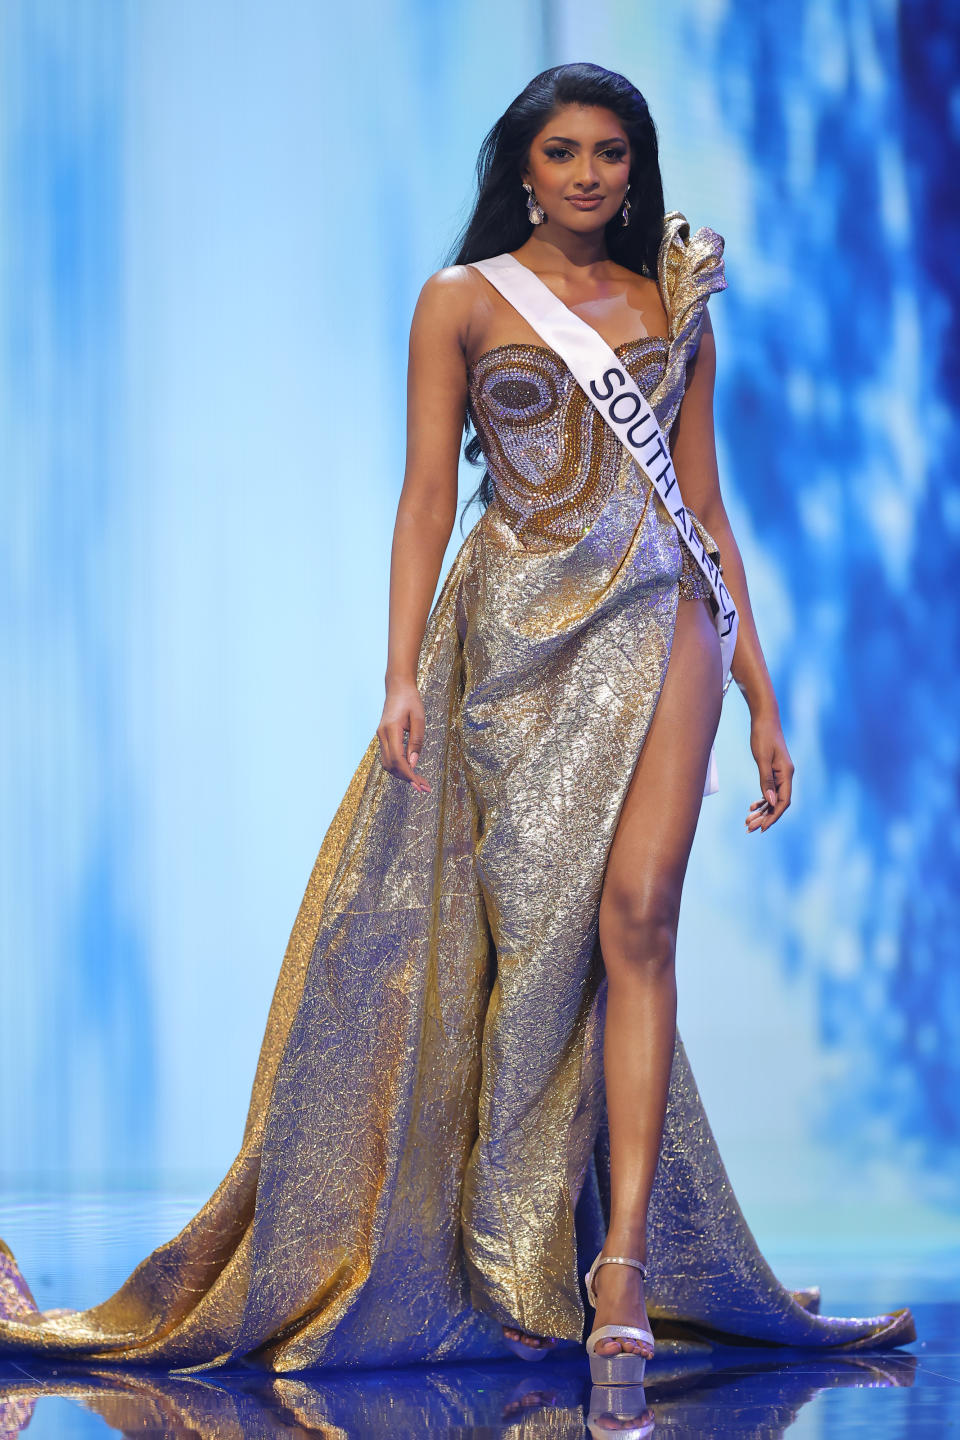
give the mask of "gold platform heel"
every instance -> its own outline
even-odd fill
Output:
[[[654,1338],[651,1332],[640,1327],[616,1324],[603,1326],[591,1333],[586,1342],[586,1350],[589,1358],[591,1378],[594,1385],[640,1385],[643,1381],[647,1356],[621,1350],[608,1356],[595,1354],[596,1345],[606,1339],[627,1339],[654,1346]],[[604,1264],[619,1264],[638,1269],[646,1283],[648,1276],[647,1267],[640,1261],[625,1257],[603,1256],[602,1251],[594,1261],[585,1278],[587,1294],[591,1305],[596,1309],[598,1302],[594,1281],[597,1270]]]

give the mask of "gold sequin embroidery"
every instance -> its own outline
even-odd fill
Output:
[[[622,467],[633,463],[556,352],[548,347],[517,341],[493,348],[481,355],[470,370],[468,412],[478,434],[494,486],[496,501],[520,542],[528,549],[548,549],[575,541],[591,527],[617,483]],[[614,350],[648,398],[664,377],[669,347],[666,337],[648,336],[623,343]]]

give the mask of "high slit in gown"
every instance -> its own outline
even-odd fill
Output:
[[[602,878],[622,803],[662,688],[680,596],[710,596],[662,502],[552,349],[518,342],[490,349],[470,368],[467,399],[496,495],[465,538],[428,619],[417,671],[427,722],[419,769],[433,784],[426,794],[384,771],[372,736],[324,840],[296,916],[267,1020],[240,1151],[217,1190],[178,1235],[149,1254],[113,1296],[87,1310],[39,1312],[10,1251],[0,1252],[0,1353],[198,1370],[245,1362],[277,1372],[503,1356],[502,1323],[576,1342],[586,1333],[581,1276],[604,1240],[609,1174],[602,1059],[605,983],[597,935]],[[647,1311],[660,1345],[699,1339],[845,1349],[898,1345],[916,1337],[909,1309],[859,1319],[818,1315],[818,1292],[785,1289],[765,1262],[733,1194],[678,1033],[649,1218]],[[711,293],[725,288],[722,237],[672,211],[665,218],[657,275],[670,335],[644,338],[617,347],[669,436]],[[720,562],[716,543],[695,519],[704,546]]]

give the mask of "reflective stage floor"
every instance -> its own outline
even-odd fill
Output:
[[[774,1252],[764,1251],[780,1278],[792,1285],[820,1284],[823,1313],[856,1315],[907,1304],[915,1313],[918,1341],[892,1352],[828,1356],[779,1349],[660,1345],[641,1389],[592,1390],[583,1351],[573,1347],[535,1365],[512,1359],[482,1365],[417,1367],[394,1371],[302,1374],[280,1378],[249,1371],[176,1377],[150,1371],[52,1369],[0,1360],[0,1440],[26,1433],[36,1437],[153,1436],[214,1437],[392,1437],[539,1437],[568,1440],[611,1433],[670,1440],[715,1436],[759,1440],[782,1436],[949,1437],[960,1433],[960,1252],[935,1250],[895,1263],[888,1256],[835,1259]],[[153,1245],[170,1237],[193,1212],[192,1203],[137,1197],[76,1197],[0,1206],[0,1230],[17,1254],[42,1306],[92,1304],[107,1297]]]

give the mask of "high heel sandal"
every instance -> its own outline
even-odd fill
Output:
[[[592,1382],[596,1385],[642,1384],[647,1356],[624,1350],[610,1354],[596,1354],[596,1345],[607,1339],[627,1339],[654,1346],[654,1337],[650,1331],[639,1327],[616,1324],[603,1326],[591,1333],[586,1342]],[[640,1261],[627,1257],[604,1256],[601,1252],[594,1261],[585,1278],[588,1299],[593,1308],[597,1309],[598,1299],[594,1283],[597,1270],[604,1264],[611,1263],[629,1266],[638,1270],[646,1283],[648,1276],[647,1267]]]

